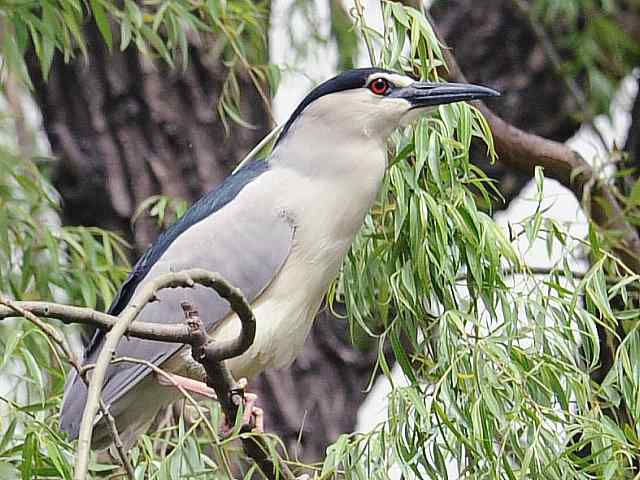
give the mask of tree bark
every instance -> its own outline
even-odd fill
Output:
[[[255,128],[250,129],[232,125],[228,136],[217,114],[216,107],[226,73],[223,62],[202,45],[192,46],[188,66],[174,70],[159,62],[152,62],[131,48],[123,52],[108,52],[94,26],[87,28],[88,62],[78,59],[66,64],[56,56],[47,82],[41,78],[36,63],[32,62],[31,74],[34,80],[36,98],[42,112],[44,127],[58,162],[55,172],[55,184],[63,198],[63,223],[75,225],[94,225],[117,231],[131,241],[137,257],[159,234],[153,221],[148,219],[131,226],[131,218],[139,203],[155,193],[184,198],[190,203],[221,182],[244,156],[270,130],[270,121],[257,91],[247,78],[241,78],[242,114]],[[326,448],[340,433],[352,431],[375,358],[353,349],[349,340],[347,323],[324,312],[316,322],[302,354],[290,369],[268,372],[248,387],[260,396],[259,405],[266,410],[267,430],[281,435],[289,446],[295,446],[296,457],[310,462],[322,459]],[[301,430],[302,443],[296,443]]]
[[[63,220],[69,224],[95,225],[116,230],[133,241],[138,254],[145,249],[157,234],[152,221],[147,220],[133,230],[130,221],[136,207],[150,195],[161,194],[183,198],[191,202],[221,182],[239,160],[269,131],[269,121],[257,92],[248,79],[241,79],[243,115],[256,129],[233,128],[228,137],[216,112],[216,106],[227,71],[219,58],[213,58],[207,48],[191,47],[189,66],[173,70],[163,63],[150,61],[131,47],[123,53],[109,53],[95,27],[87,29],[88,63],[81,59],[65,64],[59,56],[55,59],[49,80],[45,83],[34,68],[31,75],[37,80],[36,93],[53,151],[59,162],[55,174],[55,184],[64,199]]]

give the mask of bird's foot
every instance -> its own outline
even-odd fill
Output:
[[[242,404],[243,411],[242,424],[240,431],[244,433],[249,432],[264,433],[264,411],[260,408],[255,406],[258,396],[253,393],[246,393],[245,389],[248,383],[246,378],[241,378],[237,383],[236,387],[230,393],[232,397],[237,396]],[[159,384],[165,386],[169,386],[210,399],[217,400],[216,394],[214,390],[202,382],[178,375],[166,372],[162,374],[156,374],[156,379]],[[224,436],[228,436],[233,430],[234,425],[229,423],[225,417],[222,427],[222,432]]]
[[[246,378],[241,378],[231,393],[232,396],[239,396],[242,400],[242,425],[240,431],[245,432],[264,433],[264,411],[255,405],[259,396],[253,393],[247,393],[245,390],[248,383]],[[228,436],[233,429],[233,425],[229,424],[228,419],[225,418],[222,428],[223,435]]]

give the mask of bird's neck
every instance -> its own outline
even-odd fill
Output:
[[[356,188],[361,178],[365,183],[375,177],[374,183],[379,183],[382,179],[386,166],[386,143],[384,138],[375,138],[368,135],[364,127],[353,125],[346,127],[342,124],[335,124],[312,117],[305,116],[295,122],[285,138],[281,140],[273,151],[270,162],[275,166],[281,166],[296,171],[300,176],[328,180],[336,183],[344,182]]]
[[[386,167],[386,155],[384,143],[366,138],[353,139],[340,139],[340,133],[316,129],[316,135],[295,135],[279,144],[272,157],[273,168],[287,173],[280,178],[287,179],[287,184],[280,186],[283,190],[282,200],[287,204],[286,208],[301,223],[309,222],[304,228],[320,238],[333,238],[350,243],[360,228],[365,216],[375,201]]]

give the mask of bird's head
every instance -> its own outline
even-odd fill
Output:
[[[420,82],[408,76],[387,70],[375,68],[364,68],[346,71],[316,87],[300,104],[285,125],[279,138],[279,142],[295,132],[303,125],[307,128],[313,125],[319,137],[331,142],[332,135],[338,137],[342,135],[352,139],[363,138],[385,140],[393,130],[412,121],[422,114],[439,105],[500,95],[495,91],[486,87],[468,84]]]

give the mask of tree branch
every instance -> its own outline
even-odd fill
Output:
[[[109,331],[117,321],[119,317],[100,312],[89,308],[65,305],[51,302],[33,301],[14,301],[12,305],[40,317],[55,318],[67,324],[75,323],[92,326]],[[165,341],[180,343],[189,343],[190,335],[188,327],[183,324],[168,325],[166,324],[141,322],[132,324],[127,327],[126,335],[148,340]],[[16,311],[0,301],[0,320],[16,316]],[[45,324],[48,328],[53,328]]]
[[[240,355],[249,348],[253,341],[255,333],[255,318],[252,311],[239,304],[236,313],[241,320],[242,328],[240,335],[235,339],[224,344],[209,341],[206,331],[198,313],[193,306],[184,302],[182,306],[189,326],[193,334],[192,349],[192,356],[205,368],[208,386],[214,389],[217,395],[224,413],[228,421],[232,421],[237,418],[239,408],[243,401],[243,395],[234,387],[235,383],[223,360]],[[269,449],[261,437],[248,436],[242,438],[243,447],[246,454],[253,459],[268,479],[273,480],[280,478],[291,480],[296,478],[284,464],[276,464],[269,458]],[[252,431],[252,425],[242,425],[240,432],[247,433]],[[229,302],[233,301],[230,295]]]
[[[87,308],[63,305],[51,302],[14,302],[0,297],[0,320],[18,315],[25,317],[37,325],[55,342],[84,380],[89,370],[93,369],[85,409],[81,423],[74,479],[79,480],[86,478],[93,426],[98,409],[102,411],[114,436],[114,443],[129,476],[133,471],[122,450],[115,424],[100,396],[107,366],[113,362],[113,355],[119,339],[125,335],[151,340],[188,344],[192,346],[194,358],[202,364],[207,374],[207,382],[216,392],[227,419],[235,419],[243,396],[235,390],[235,383],[223,360],[243,354],[251,345],[255,337],[256,325],[253,311],[240,290],[233,287],[217,274],[198,269],[160,276],[148,284],[133,297],[119,318]],[[191,306],[188,310],[188,324],[133,323],[146,304],[154,300],[158,291],[165,288],[190,287],[199,284],[213,289],[229,303],[241,322],[241,333],[233,339],[215,343],[209,340],[201,320]],[[56,318],[65,323],[77,323],[91,325],[108,331],[107,338],[95,364],[88,367],[81,366],[56,329],[40,320],[38,316]],[[290,479],[295,478],[285,465],[276,465],[268,456],[269,450],[262,440],[256,437],[247,437],[242,439],[246,454],[253,459],[269,479],[281,478]],[[248,432],[247,426],[240,431]]]

